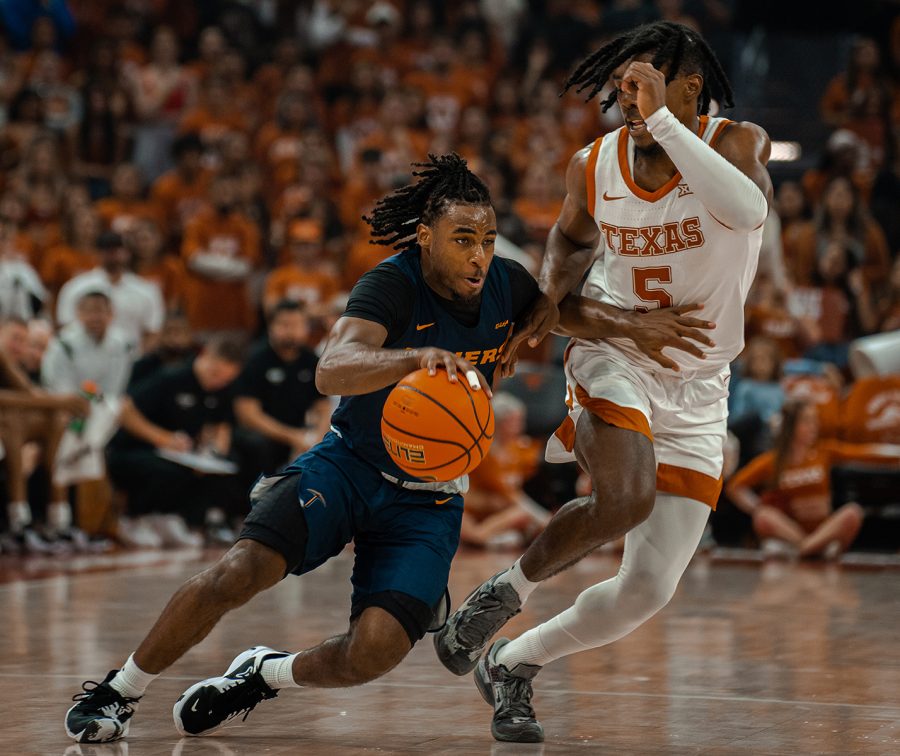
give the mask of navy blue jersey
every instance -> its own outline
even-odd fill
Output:
[[[478,368],[490,383],[516,316],[513,294],[508,267],[495,258],[490,266],[482,292],[479,314],[474,326],[468,327],[448,313],[422,275],[420,254],[417,250],[401,252],[387,259],[377,267],[394,266],[413,283],[415,291],[411,317],[402,335],[385,344],[386,348],[407,349],[435,347],[456,353]],[[384,472],[403,480],[417,480],[394,464],[383,445],[380,424],[384,403],[393,385],[369,394],[343,397],[332,418],[332,425],[351,449]],[[389,298],[392,292],[385,291],[382,296]]]

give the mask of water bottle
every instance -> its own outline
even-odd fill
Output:
[[[82,382],[79,394],[90,402],[98,400],[101,395],[100,389],[97,383],[91,380],[86,380]],[[88,417],[74,417],[69,424],[69,428],[79,436],[83,431]]]

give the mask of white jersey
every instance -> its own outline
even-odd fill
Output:
[[[705,308],[691,315],[717,324],[714,330],[707,331],[716,347],[703,347],[707,358],[702,360],[680,350],[666,349],[666,353],[684,370],[708,375],[722,371],[743,349],[744,304],[756,271],[763,230],[762,226],[749,233],[734,231],[713,217],[678,173],[653,193],[640,188],[632,177],[634,144],[624,127],[595,141],[587,163],[588,208],[600,230],[600,242],[582,294],[624,310],[643,309],[701,303]],[[666,370],[637,349],[630,339],[609,339],[635,366],[654,371]],[[726,119],[701,116],[698,135],[711,146],[730,122]]]

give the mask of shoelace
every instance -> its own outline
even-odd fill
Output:
[[[248,678],[243,684],[235,684],[224,691],[215,700],[212,709],[213,714],[224,721],[244,714],[242,721],[245,721],[249,714],[261,701],[277,697],[277,691],[270,688],[256,676]]]
[[[512,719],[521,718],[533,720],[535,717],[534,710],[530,703],[533,693],[530,680],[509,675],[507,680],[495,685],[495,695],[499,693],[498,700],[499,704],[498,711],[503,717]]]
[[[82,683],[82,692],[73,696],[72,700],[78,702],[92,701],[99,709],[112,703],[118,705],[120,709],[124,709],[128,714],[133,713],[132,705],[138,702],[139,698],[124,697],[108,685],[104,683],[89,680]]]
[[[493,616],[488,615],[503,607],[502,601],[493,594],[493,585],[490,591],[474,598],[461,615],[456,625],[459,644],[464,648],[472,649],[481,647],[487,639],[494,635],[510,616],[515,615],[519,610],[514,611],[508,615],[504,613]]]

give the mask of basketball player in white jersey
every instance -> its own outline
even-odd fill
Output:
[[[728,366],[743,347],[743,305],[754,275],[772,188],[766,168],[771,143],[763,130],[752,123],[734,123],[707,115],[712,98],[731,106],[731,89],[715,55],[695,30],[661,21],[626,33],[584,60],[567,83],[594,96],[611,80],[616,88],[603,105],[618,103],[626,124],[575,155],[568,166],[566,202],[548,240],[540,281],[545,298],[514,338],[535,344],[552,329],[572,337],[566,359],[569,415],[547,445],[549,461],[577,460],[593,481],[593,493],[566,504],[514,566],[474,590],[435,639],[438,656],[457,675],[475,668],[476,685],[494,709],[492,732],[499,741],[538,742],[544,734],[531,705],[532,681],[543,665],[567,655],[611,643],[636,628],[668,603],[696,548],[720,491],[727,412]],[[540,582],[574,564],[597,547],[626,533],[622,565],[616,577],[584,590],[571,607],[514,640],[498,639],[479,662],[482,649]],[[645,336],[666,312],[680,316],[678,335],[696,341],[697,349],[676,352],[648,349]],[[684,315],[693,303],[702,303],[705,322]],[[581,296],[570,294],[591,266]]]

